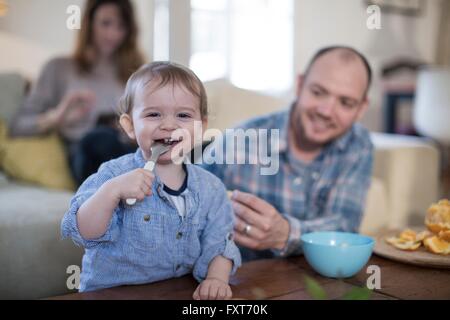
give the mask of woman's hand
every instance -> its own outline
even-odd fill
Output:
[[[81,91],[76,91],[66,94],[62,100],[56,108],[50,110],[41,117],[39,124],[41,131],[46,131],[50,129],[66,126],[70,126],[86,119],[94,106],[95,102],[95,95],[92,91],[86,90],[79,90]]]
[[[69,125],[75,124],[86,119],[93,108],[95,103],[95,95],[93,92],[84,90],[86,91],[78,91],[68,95],[66,99],[67,99],[61,107],[62,111],[62,125]]]
[[[232,298],[232,292],[229,284],[222,280],[217,278],[207,278],[201,282],[193,294],[193,298],[196,300],[227,300]]]

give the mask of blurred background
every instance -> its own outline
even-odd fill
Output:
[[[190,66],[203,80],[226,79],[238,87],[265,92],[280,97],[291,97],[295,83],[295,74],[300,72],[316,50],[329,44],[343,44],[355,47],[367,56],[375,72],[375,81],[370,93],[371,107],[363,122],[370,130],[381,131],[386,129],[387,124],[383,122],[383,101],[386,93],[383,86],[383,72],[388,68],[408,61],[411,65],[420,64],[448,63],[448,36],[441,21],[448,13],[448,0],[408,1],[375,1],[382,9],[385,2],[387,10],[381,11],[381,29],[370,30],[366,23],[370,16],[366,11],[371,1],[359,0],[332,1],[322,0],[133,0],[137,12],[140,31],[140,44],[148,60],[174,60]],[[54,55],[69,54],[73,49],[77,31],[65,28],[69,15],[65,12],[69,5],[84,6],[84,0],[1,0],[8,5],[8,10],[0,19],[0,71],[18,71],[30,78],[35,78],[43,64]],[[401,78],[402,83],[413,81],[414,69],[404,67],[387,74],[385,78]],[[398,126],[408,126],[408,107],[400,108]],[[447,50],[446,60],[440,57],[441,51]],[[399,128],[406,131],[411,128]]]
[[[172,60],[191,67],[205,83],[210,107],[209,126],[222,130],[253,116],[287,108],[295,96],[296,75],[302,72],[314,53],[324,46],[337,45],[351,46],[365,54],[373,68],[374,78],[369,94],[370,108],[361,122],[370,130],[375,149],[374,169],[360,233],[375,234],[381,230],[414,226],[424,228],[424,217],[431,204],[443,197],[450,197],[449,145],[450,137],[450,0],[145,0],[132,0],[139,29],[138,42],[145,61]],[[70,242],[60,240],[60,222],[77,186],[67,157],[75,156],[57,133],[60,123],[54,121],[52,134],[16,137],[9,134],[15,114],[19,112],[47,62],[56,57],[72,57],[79,31],[66,27],[77,7],[82,12],[86,4],[85,0],[0,0],[0,262],[0,298],[43,298],[74,291],[66,285],[68,266],[81,264],[82,250]],[[93,90],[105,101],[113,101],[122,91],[107,72],[99,81],[92,72],[90,82],[78,78],[80,85]],[[63,67],[54,78],[43,77],[35,98],[51,96],[69,77],[78,77],[65,71],[67,60],[58,61]],[[46,117],[65,103],[60,96],[40,104]],[[100,149],[111,150],[105,140],[85,144],[92,156]],[[107,102],[106,106],[112,113],[116,102]],[[28,125],[21,125],[22,133],[27,133]],[[28,105],[33,108],[33,100]]]

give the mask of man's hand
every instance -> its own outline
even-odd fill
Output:
[[[236,218],[235,229],[235,240],[238,244],[251,249],[261,250],[268,249],[283,249],[287,241],[289,234],[289,223],[273,206],[264,200],[248,193],[241,192],[236,190],[231,197],[232,203]]]
[[[196,300],[229,300],[232,296],[232,292],[229,284],[224,281],[220,279],[214,278],[207,278],[201,282],[193,294],[193,298]]]

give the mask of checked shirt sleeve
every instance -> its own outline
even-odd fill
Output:
[[[357,157],[343,169],[330,193],[325,207],[326,211],[322,217],[308,220],[300,220],[294,217],[285,215],[289,223],[290,229],[288,240],[285,247],[281,250],[271,250],[278,256],[287,256],[301,253],[300,236],[309,232],[324,231],[358,232],[359,227],[362,219],[366,195],[370,185],[373,161],[373,148],[371,146],[360,151]]]

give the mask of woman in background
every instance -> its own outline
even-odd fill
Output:
[[[136,147],[125,142],[116,125],[116,107],[129,76],[143,64],[144,60],[137,47],[137,37],[138,31],[132,6],[129,0],[88,0],[83,16],[82,24],[74,54],[70,57],[60,57],[50,60],[43,68],[36,84],[32,89],[12,124],[11,135],[16,136],[40,135],[55,131],[59,133],[67,148],[70,167],[75,180],[79,185],[91,174],[96,172],[101,163],[133,151]]]

